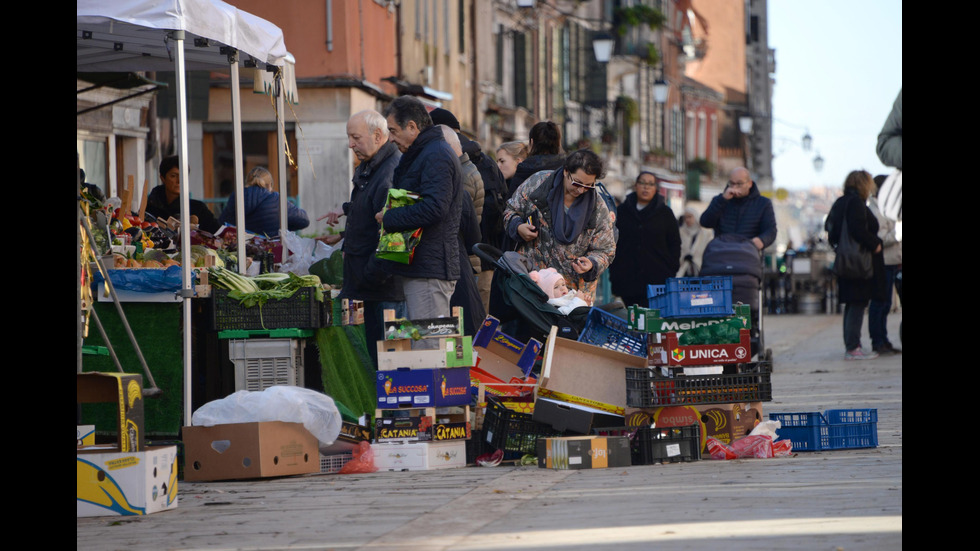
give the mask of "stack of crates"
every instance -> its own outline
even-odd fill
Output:
[[[737,411],[751,409],[761,411],[761,402],[772,401],[771,366],[768,362],[751,362],[751,346],[749,334],[751,316],[748,305],[732,304],[732,277],[669,278],[664,286],[650,286],[650,308],[635,306],[629,308],[628,322],[631,329],[647,334],[647,369],[627,368],[626,373],[627,406],[645,409],[657,415],[664,408],[688,408],[694,417],[699,417],[710,409]],[[737,333],[737,338],[715,341],[692,343],[680,336],[689,331],[712,335],[711,327],[725,323],[728,334]],[[725,434],[730,439],[736,439],[735,431]],[[702,438],[699,445],[704,446],[706,438]]]
[[[462,467],[466,465],[466,443],[471,437],[471,414],[470,369],[474,363],[471,337],[462,335],[462,308],[454,308],[452,317],[426,320],[395,320],[394,311],[385,310],[384,329],[385,338],[377,342],[378,362],[376,377],[377,402],[373,448],[376,464],[380,470],[429,470]],[[412,345],[418,341],[437,344],[429,349]]]

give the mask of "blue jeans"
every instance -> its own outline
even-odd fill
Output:
[[[898,265],[884,266],[886,300],[879,300],[871,299],[868,312],[869,322],[869,332],[873,349],[877,350],[884,346],[891,345],[887,335],[887,317],[892,305],[892,298],[894,285],[898,267]]]
[[[843,315],[843,334],[846,350],[850,351],[861,348],[861,333],[865,311],[868,305],[868,301],[862,301],[858,302],[851,302],[845,303]]]

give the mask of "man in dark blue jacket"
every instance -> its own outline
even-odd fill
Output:
[[[738,167],[730,173],[729,181],[723,193],[714,197],[701,217],[700,222],[703,227],[714,229],[715,237],[726,234],[735,234],[749,239],[760,251],[774,242],[777,234],[776,220],[771,200],[761,195],[757,186],[752,180],[749,171],[743,167]]]
[[[339,297],[360,300],[364,303],[364,324],[369,353],[375,367],[377,366],[377,349],[374,343],[383,338],[383,313],[385,309],[393,309],[399,317],[406,316],[401,278],[393,277],[382,268],[383,261],[374,256],[378,245],[380,227],[374,215],[383,208],[392,184],[393,171],[402,157],[396,145],[388,141],[387,120],[379,113],[370,109],[352,114],[347,124],[348,145],[359,162],[354,172],[351,199],[342,205],[342,212],[330,212],[324,217],[329,225],[334,226],[342,215],[347,217],[343,247],[343,286]]]
[[[393,101],[385,111],[391,140],[402,153],[402,157],[394,171],[392,187],[418,193],[422,199],[412,205],[390,209],[383,214],[379,211],[375,217],[387,231],[407,231],[422,228],[421,240],[415,249],[412,262],[408,265],[384,260],[383,265],[388,272],[402,277],[408,317],[412,319],[424,319],[451,315],[450,300],[460,273],[458,242],[459,225],[462,207],[462,171],[459,159],[443,136],[442,130],[434,125],[424,105],[416,97],[402,96]]]

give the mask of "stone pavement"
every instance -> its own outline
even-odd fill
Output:
[[[765,345],[774,351],[773,401],[763,403],[764,413],[816,411],[837,408],[878,408],[878,448],[801,453],[785,458],[695,462],[583,471],[555,471],[531,467],[497,466],[423,472],[383,472],[361,475],[323,475],[240,482],[180,483],[178,509],[141,517],[110,517],[77,519],[76,548],[105,550],[184,549],[423,550],[677,549],[694,550],[781,549],[819,550],[902,549],[902,354],[859,362],[844,362],[840,315],[786,315],[765,317]],[[890,334],[896,344],[901,311],[889,317]]]

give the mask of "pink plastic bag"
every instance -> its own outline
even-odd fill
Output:
[[[352,452],[352,459],[347,463],[341,467],[337,474],[349,474],[372,473],[378,470],[374,463],[374,457],[373,450],[368,442],[362,440]]]

